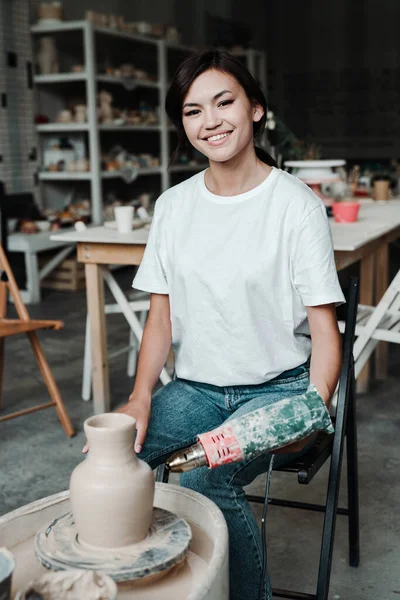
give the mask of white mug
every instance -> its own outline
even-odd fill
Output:
[[[114,213],[117,226],[118,233],[128,233],[132,230],[134,211],[134,206],[118,206],[114,208]]]

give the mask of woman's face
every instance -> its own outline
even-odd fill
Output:
[[[188,139],[193,146],[212,161],[223,162],[232,158],[249,146],[253,148],[253,122],[261,119],[264,111],[260,105],[251,103],[246,95],[245,91],[234,77],[226,73],[213,69],[203,73],[196,78],[190,87],[183,103],[182,116],[182,122]]]

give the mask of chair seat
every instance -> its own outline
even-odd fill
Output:
[[[315,475],[330,456],[331,456],[334,436],[326,433],[320,432],[317,436],[315,441],[311,448],[304,454],[281,467],[274,468],[275,471],[297,473],[299,484],[309,484]]]
[[[63,327],[63,321],[39,320],[29,320],[25,321],[17,319],[0,319],[0,338],[7,337],[18,334],[41,329],[53,329],[58,330]]]

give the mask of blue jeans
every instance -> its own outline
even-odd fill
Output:
[[[246,386],[222,387],[177,378],[156,392],[153,398],[151,416],[146,438],[140,457],[154,468],[162,463],[176,450],[195,442],[197,434],[212,430],[228,420],[288,397],[304,393],[309,385],[309,360],[303,365],[285,372],[272,380],[262,384]],[[258,600],[262,563],[262,547],[260,531],[242,487],[250,484],[258,475],[267,472],[271,455],[266,454],[251,460],[224,465],[213,470],[203,467],[181,475],[181,485],[203,494],[215,502],[224,514],[228,526],[229,538],[230,600]],[[281,464],[293,458],[294,454],[277,454],[273,464]],[[271,585],[267,575],[265,582],[264,600],[271,600]]]

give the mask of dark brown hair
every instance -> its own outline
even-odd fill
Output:
[[[267,107],[266,100],[260,86],[250,71],[234,56],[228,52],[214,49],[210,49],[191,55],[180,64],[173,78],[166,97],[165,108],[168,116],[176,128],[178,136],[178,143],[171,160],[171,164],[175,161],[179,153],[188,149],[189,143],[182,122],[182,108],[184,99],[193,81],[201,74],[208,70],[213,69],[226,73],[234,77],[244,90],[250,102],[260,104],[265,111],[260,121],[253,123],[253,133],[255,142],[265,129]],[[277,166],[275,160],[264,150],[256,145],[255,150],[259,159],[271,166]]]

